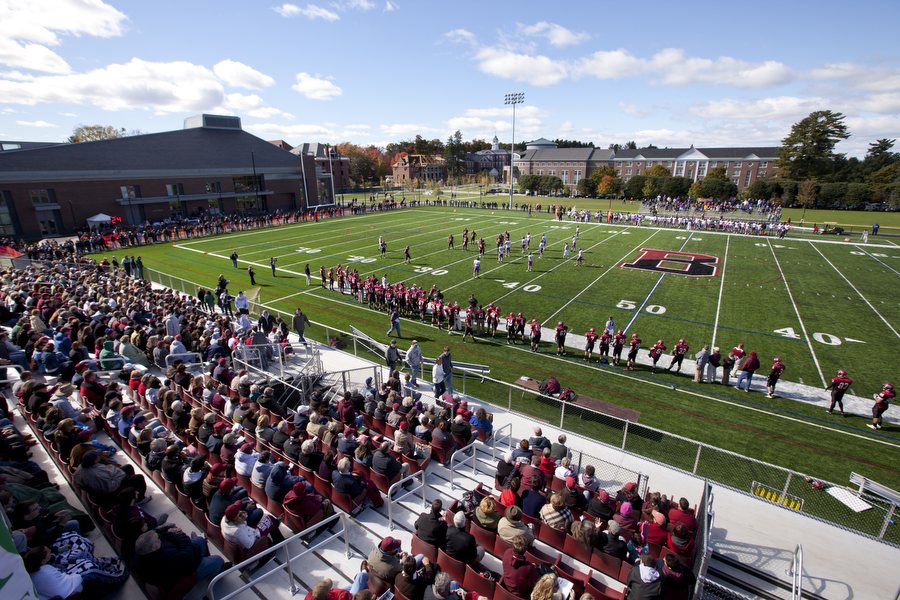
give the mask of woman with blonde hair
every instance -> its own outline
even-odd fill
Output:
[[[540,578],[535,585],[530,596],[531,600],[566,600],[559,588],[558,576],[554,573],[547,573]]]
[[[485,529],[496,532],[501,516],[497,511],[497,503],[492,497],[486,496],[481,500],[480,505],[476,507],[473,520]]]

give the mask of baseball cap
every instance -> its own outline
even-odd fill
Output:
[[[399,551],[401,547],[401,541],[395,538],[388,536],[383,539],[380,545],[380,549],[385,552],[392,553]]]

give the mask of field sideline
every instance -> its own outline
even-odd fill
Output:
[[[220,272],[232,280],[231,293],[250,286],[244,268],[255,265],[262,303],[291,313],[298,304],[315,320],[345,329],[351,324],[382,340],[388,319],[347,297],[318,287],[318,265],[351,264],[362,272],[425,286],[438,285],[449,299],[464,304],[471,292],[484,304],[498,301],[503,314],[511,310],[544,321],[564,320],[577,335],[592,327],[600,328],[611,314],[619,327],[639,332],[646,348],[661,337],[671,349],[679,337],[686,337],[693,355],[703,343],[715,340],[725,353],[739,340],[760,354],[763,377],[776,354],[789,365],[784,378],[820,387],[839,368],[846,368],[855,380],[853,393],[870,396],[894,372],[890,359],[898,349],[898,303],[890,290],[900,267],[900,251],[891,243],[862,245],[759,238],[588,223],[579,225],[578,247],[585,249],[585,265],[576,267],[573,251],[565,261],[562,250],[575,233],[576,223],[550,221],[547,215],[502,211],[426,208],[351,217],[140,248],[146,266],[212,288]],[[512,381],[525,374],[540,378],[552,373],[578,392],[641,410],[641,422],[767,461],[844,482],[852,469],[897,488],[900,481],[900,428],[887,424],[882,432],[866,430],[863,415],[840,420],[804,403],[717,387],[694,385],[685,375],[612,372],[612,368],[586,363],[573,352],[557,358],[546,344],[539,359],[522,347],[493,342],[461,345],[458,338],[417,322],[403,321],[404,337],[418,337],[427,356],[437,354],[442,344],[452,341],[455,359],[490,364],[496,378]],[[622,263],[635,260],[642,248],[715,257],[716,277],[698,277],[623,268]],[[481,279],[470,277],[475,249],[461,250],[461,231],[466,226],[486,240]],[[531,232],[533,249],[544,232],[549,237],[544,259],[535,256],[534,272],[526,272],[526,257],[519,251],[519,238]],[[508,229],[512,239],[512,257],[498,264],[494,239]],[[379,234],[388,241],[388,255],[382,259],[376,249]],[[278,257],[277,277],[272,277],[267,264],[271,256]],[[309,263],[315,285],[307,287],[302,272]],[[236,271],[226,257],[237,250],[241,267]],[[404,245],[411,245],[412,265],[403,263]],[[456,236],[456,250],[447,250],[447,234]]]

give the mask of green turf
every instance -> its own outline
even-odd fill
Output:
[[[562,259],[562,247],[575,231],[575,224],[552,222],[545,213],[532,215],[505,211],[424,208],[325,221],[139,249],[146,266],[210,288],[220,273],[232,280],[231,292],[249,287],[245,262],[235,271],[226,257],[235,249],[243,261],[255,262],[262,303],[287,312],[301,305],[313,320],[347,331],[351,325],[384,341],[388,316],[361,306],[348,296],[320,288],[316,277],[319,265],[352,264],[362,272],[444,289],[446,298],[463,304],[472,292],[482,304],[497,300],[503,312],[520,311],[528,318],[564,320],[579,334],[613,316],[621,328],[631,321],[647,345],[662,337],[672,347],[679,336],[691,343],[691,355],[713,337],[725,354],[739,340],[760,353],[764,373],[774,355],[781,355],[789,367],[784,378],[822,386],[817,360],[827,379],[840,367],[850,371],[858,395],[871,395],[893,371],[891,359],[900,348],[895,334],[900,310],[891,290],[900,267],[900,250],[881,249],[877,260],[848,245],[817,244],[791,239],[780,241],[746,237],[582,224],[578,245],[587,251],[583,268]],[[888,425],[879,435],[866,429],[864,417],[829,418],[820,407],[716,386],[697,386],[685,375],[651,374],[642,368],[626,378],[621,370],[586,363],[576,355],[556,358],[546,343],[538,357],[521,346],[509,347],[500,340],[461,344],[460,337],[405,319],[402,324],[404,338],[417,337],[426,355],[434,356],[449,342],[456,360],[490,365],[495,379],[512,382],[524,374],[540,379],[552,374],[581,394],[641,411],[640,423],[841,484],[853,470],[895,488],[900,487],[900,428]],[[648,298],[660,275],[619,267],[642,247],[703,253],[725,258],[724,279],[665,276]],[[700,473],[747,491],[753,479],[780,489],[785,482],[781,472],[763,466],[759,474],[738,459],[716,459],[705,450],[698,465]],[[626,448],[692,471],[696,458],[695,444],[647,435],[629,436]],[[568,415],[564,426],[615,445],[622,443],[619,425],[583,415]],[[470,278],[474,247],[463,252],[459,239],[465,225],[488,242],[480,280]],[[559,426],[559,410],[518,392],[510,407]],[[530,231],[535,249],[541,233],[548,234],[548,250],[528,274],[517,240]],[[503,407],[511,404],[508,389],[495,383],[468,380],[467,391]],[[500,266],[493,246],[497,233],[508,230],[514,240],[512,257]],[[382,260],[376,251],[379,234],[388,240],[388,256]],[[307,262],[314,274],[314,285],[308,288],[301,273]],[[272,278],[267,259],[275,254],[279,259],[279,275]],[[334,334],[313,326],[311,336],[322,341]],[[411,245],[413,264],[403,264],[402,249]],[[456,250],[445,249],[450,232],[458,238]],[[723,298],[715,328],[719,293]],[[798,338],[783,336],[790,327]],[[788,287],[801,317],[791,303]]]

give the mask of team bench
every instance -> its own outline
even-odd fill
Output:
[[[638,422],[640,417],[640,412],[632,409],[609,403],[590,397],[584,395],[578,394],[575,402],[578,407],[583,407],[626,420],[633,422]],[[540,393],[540,381],[527,376],[521,376],[517,382],[518,385],[529,390]]]

